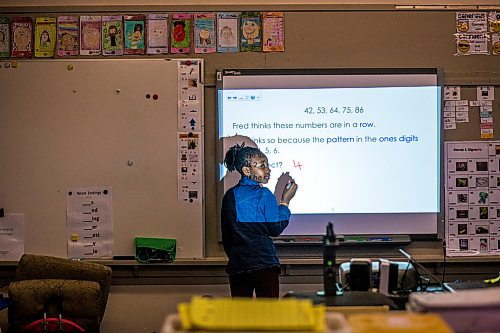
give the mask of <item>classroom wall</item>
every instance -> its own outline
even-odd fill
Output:
[[[170,2],[166,5],[154,0],[140,4],[132,0],[124,2],[107,1],[106,5],[116,10],[179,10],[190,11],[205,10],[221,11],[225,8],[236,11],[273,9],[285,11],[285,53],[253,53],[190,55],[205,58],[205,179],[206,253],[208,257],[225,257],[221,247],[217,242],[216,165],[216,117],[215,70],[225,68],[332,68],[355,67],[438,67],[443,69],[445,84],[463,86],[462,96],[473,98],[476,85],[496,85],[496,93],[500,95],[500,58],[492,56],[474,56],[460,57],[454,56],[455,50],[453,35],[455,31],[455,11],[461,7],[449,8],[396,9],[393,5],[380,1],[363,1],[364,5],[348,6],[317,1],[312,5],[296,2],[285,5],[273,1],[260,5],[234,4],[228,7],[217,1],[201,4],[201,0],[191,7],[184,2]],[[210,293],[218,295],[228,295],[227,285],[204,285],[202,280],[196,287],[165,286],[116,286],[112,288],[107,313],[103,324],[107,333],[125,330],[133,332],[154,332],[159,330],[158,324],[166,313],[174,311],[176,302],[187,299],[191,294]],[[103,11],[104,7],[92,7],[97,1],[76,2],[72,7],[60,0],[47,2],[32,0],[27,8],[22,9],[33,15],[39,10],[47,11],[47,5],[51,14],[71,12],[79,13]],[[456,130],[444,132],[445,140],[479,140],[479,115],[470,112],[470,123],[460,124]],[[440,244],[414,244],[408,247],[420,255],[443,255]],[[19,3],[14,0],[4,0],[0,6],[0,12],[12,12],[18,10]],[[321,285],[308,283],[305,277],[302,283],[289,287],[294,290],[316,290]],[[398,1],[399,4],[421,4],[434,5],[429,1]],[[471,4],[471,1],[442,1],[441,4]],[[345,254],[365,254],[362,249],[351,248]],[[499,122],[495,122],[495,140],[500,138]],[[148,304],[151,296],[153,300],[150,306],[124,306],[124,304]],[[474,1],[474,4],[488,5],[493,8],[493,2]],[[498,97],[494,109],[499,111]]]
[[[298,10],[294,6],[276,5],[285,12],[285,52],[269,53],[253,52],[229,54],[184,55],[179,57],[202,57],[205,61],[205,151],[206,257],[225,257],[221,247],[217,242],[217,226],[216,163],[216,119],[215,70],[225,68],[319,68],[406,67],[437,67],[443,69],[445,85],[463,85],[463,97],[474,96],[476,85],[500,85],[500,64],[498,57],[481,55],[465,56],[455,56],[455,43],[454,39],[456,10],[467,10],[462,8],[432,10],[426,9],[396,9],[379,0],[375,6],[360,5],[347,9],[329,2],[333,9],[317,10],[314,5]],[[470,123],[460,124],[456,130],[444,132],[444,140],[479,140],[479,116],[471,112]],[[82,14],[92,12],[98,14],[110,13],[92,5],[92,1],[83,1],[68,7],[58,7],[58,0],[45,3],[55,7],[54,11],[42,14],[55,16],[66,13]],[[197,4],[180,8],[175,7],[175,1],[160,7],[152,7],[153,2],[148,2],[140,12],[146,12],[153,9],[170,11],[174,8],[193,12],[199,10],[214,11],[221,10],[219,2],[210,2],[206,5]],[[23,10],[35,17],[40,9],[35,1],[29,6],[18,8],[9,0],[0,6],[0,12],[16,15],[12,10]],[[262,6],[254,5],[249,8],[245,6],[231,6],[230,10],[261,10]],[[119,12],[129,10],[124,6],[115,10]]]

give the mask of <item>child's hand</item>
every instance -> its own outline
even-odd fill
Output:
[[[292,180],[288,182],[283,191],[281,202],[286,203],[284,204],[289,204],[290,200],[294,197],[298,188],[298,186],[293,179]]]

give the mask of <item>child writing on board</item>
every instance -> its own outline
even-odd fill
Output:
[[[270,173],[267,157],[259,149],[236,144],[227,151],[224,162],[229,171],[236,171],[240,173],[241,178],[238,184],[228,190],[223,197],[221,212],[221,223],[223,247],[229,260],[226,269],[229,277],[231,296],[236,297],[253,297],[254,290],[257,297],[279,297],[279,285],[280,263],[271,237],[279,236],[288,225],[291,213],[288,207],[297,190],[297,184],[292,180],[285,186],[279,205],[272,191],[262,185],[269,181]]]

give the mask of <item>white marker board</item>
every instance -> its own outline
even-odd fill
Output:
[[[66,208],[66,192],[73,187],[111,186],[113,193],[114,256],[130,256],[135,254],[134,240],[135,236],[177,238],[177,258],[199,258],[204,256],[204,215],[203,203],[180,203],[177,199],[177,117],[178,83],[177,60],[153,59],[123,59],[53,60],[0,61],[0,205],[9,213],[25,213],[25,252],[67,257]]]

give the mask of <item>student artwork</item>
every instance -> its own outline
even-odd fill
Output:
[[[446,193],[445,197],[446,213],[446,233],[447,247],[446,251],[448,256],[463,256],[496,254],[500,253],[500,187],[500,141],[494,141],[483,142],[477,141],[455,141],[445,143],[446,179]]]
[[[171,53],[181,53],[185,54],[190,52],[191,30],[191,14],[187,13],[172,13],[171,30]]]
[[[10,56],[10,22],[9,18],[5,17],[0,17],[0,58],[5,58]]]
[[[239,14],[235,12],[229,12],[225,13],[217,13],[217,52],[223,53],[234,52],[239,52],[239,38],[238,40],[239,33],[238,28],[239,24]]]
[[[61,57],[68,56],[73,56],[78,55],[79,43],[79,21],[77,16],[59,16],[57,19],[57,55]]]
[[[14,58],[31,58],[33,54],[33,40],[32,42],[33,24],[31,17],[13,17],[11,25],[11,32],[12,36],[11,41],[11,56]]]
[[[122,15],[114,15],[112,16],[102,16],[102,47],[104,56],[115,55],[123,55],[123,38],[122,19]]]
[[[216,52],[215,22],[215,13],[201,13],[199,14],[194,14],[193,21],[194,32],[193,35],[194,37],[195,53],[212,53]]]
[[[53,57],[55,53],[56,37],[56,19],[49,17],[37,17],[35,23],[35,57]]]
[[[80,16],[80,42],[80,55],[97,55],[101,54],[101,16]]]
[[[263,46],[263,52],[283,52],[285,48],[284,47],[284,16],[283,12],[266,12],[262,14],[262,24],[263,30],[262,34]]]
[[[128,55],[132,55],[145,54],[145,15],[140,14],[136,15],[124,15],[124,29],[125,45],[124,54]]]
[[[261,51],[262,47],[261,20],[260,12],[242,12],[240,19],[241,26],[240,31],[241,31],[240,44],[240,51]]]
[[[147,54],[168,54],[168,13],[152,13],[147,15],[147,32],[148,36],[147,49]]]

